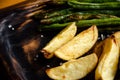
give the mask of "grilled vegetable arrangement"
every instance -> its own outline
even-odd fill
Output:
[[[39,31],[47,31],[62,30],[47,43],[40,51],[44,56],[47,60],[49,60],[54,57],[65,61],[66,62],[61,65],[56,67],[50,67],[52,68],[46,70],[46,73],[50,78],[59,80],[72,80],[81,79],[91,72],[95,72],[94,79],[97,80],[114,80],[115,77],[118,69],[119,69],[118,64],[119,64],[120,48],[120,19],[120,2],[117,0],[52,0],[44,5],[47,5],[40,10],[42,11],[38,11],[32,14],[29,17],[36,21],[40,24],[38,27]],[[99,35],[103,32],[108,32],[106,31],[111,32],[110,38],[109,36],[102,38],[102,42],[100,39],[99,41]],[[111,31],[115,32],[113,35]]]
[[[33,14],[32,18],[38,21],[39,21],[40,24],[39,29],[45,30],[58,29],[62,29],[66,26],[72,22],[76,22],[77,27],[81,29],[81,27],[84,28],[84,29],[89,27],[90,26],[96,24],[99,30],[100,31],[111,30],[110,28],[112,27],[113,30],[120,30],[120,28],[118,27],[120,24],[120,9],[120,2],[118,0],[112,1],[114,0],[104,0],[100,1],[96,0],[51,0],[48,4],[47,2],[47,7],[43,8],[43,10],[42,12],[38,12],[34,14]]]
[[[114,80],[118,67],[119,58],[120,54],[119,49],[120,49],[119,45],[120,47],[120,35],[119,37],[120,32],[117,32],[111,35],[111,36],[100,42],[96,45],[94,45],[97,41],[98,35],[98,31],[96,26],[94,24],[93,26],[79,33],[70,40],[66,42],[67,41],[63,41],[66,43],[64,45],[58,46],[57,45],[59,43],[54,43],[55,38],[59,38],[59,36],[55,36],[42,50],[43,53],[46,54],[47,54],[45,51],[44,53],[45,48],[47,49],[45,50],[54,49],[55,49],[54,51],[48,53],[49,54],[52,55],[50,54],[54,55],[53,54],[57,57],[64,60],[68,60],[60,66],[52,68],[46,70],[47,75],[51,78],[54,79],[70,80],[77,79],[81,79],[87,75],[88,74],[95,69],[95,80]],[[83,57],[80,57],[89,52],[91,48],[93,48],[92,52],[95,54],[90,54]],[[70,31],[67,31],[67,32],[63,30],[62,32],[67,34]],[[54,44],[51,49],[49,46],[51,46],[48,44]],[[62,42],[64,39],[65,38],[61,38]],[[57,35],[61,35],[60,33]],[[57,48],[56,50],[55,48],[57,46]],[[71,26],[75,26],[75,23],[74,25]],[[68,28],[67,26],[65,29]],[[48,59],[47,56],[46,58]],[[96,67],[97,65],[97,68],[94,67]],[[51,58],[50,56],[49,58]],[[97,60],[98,59],[100,60]],[[98,62],[98,65],[97,64]]]

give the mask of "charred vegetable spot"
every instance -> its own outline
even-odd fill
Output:
[[[44,20],[40,20],[40,23],[45,24],[50,24],[51,22],[51,21],[47,19],[42,19]]]
[[[51,54],[45,50],[42,50],[40,51],[45,54],[44,55],[47,59]]]
[[[116,40],[115,39],[113,40],[115,44],[117,44]]]
[[[111,39],[114,39],[116,37],[113,35],[111,35]]]
[[[116,39],[115,41],[115,36],[113,35],[110,37],[112,38],[114,43],[117,44]]]
[[[66,75],[61,76],[63,77],[63,79],[67,78],[64,76]]]
[[[73,21],[75,20],[79,20],[83,19],[83,16],[77,15],[78,14],[75,14],[68,16],[69,19]]]

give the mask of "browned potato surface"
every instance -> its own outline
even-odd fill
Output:
[[[95,80],[114,80],[114,78],[116,74],[118,64],[119,58],[119,47],[117,42],[115,38],[115,36],[111,35],[113,36],[111,36],[104,41],[102,54],[101,55],[99,59],[98,65],[95,72]]]
[[[46,70],[47,75],[52,79],[59,80],[76,80],[80,79],[84,77],[95,68],[96,65],[98,60],[97,56],[94,52],[93,54],[88,55],[84,57],[78,58],[80,59],[71,60],[67,62],[63,63],[63,65],[49,69]]]
[[[90,50],[93,46],[97,40],[98,36],[98,31],[96,26],[94,24],[93,26],[81,32],[71,40],[69,42],[62,46],[54,52],[57,57],[62,59],[65,60],[69,60],[77,58],[81,56]]]
[[[45,58],[49,59],[50,58],[54,55],[54,51],[70,40],[74,37],[77,31],[77,26],[76,28],[75,22],[73,22],[69,25],[54,37],[42,50],[42,51],[44,54]]]

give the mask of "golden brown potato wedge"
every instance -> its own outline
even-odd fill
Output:
[[[101,56],[100,56],[98,65],[95,71],[95,80],[114,80],[114,79],[117,69],[119,58],[119,47],[117,41],[116,41],[114,36],[110,36],[110,37],[106,39],[103,45],[103,50]]]
[[[84,57],[78,58],[80,59],[71,60],[67,62],[63,63],[63,65],[49,69],[46,70],[47,75],[51,78],[53,79],[60,80],[76,80],[80,79],[84,77],[90,72],[94,69],[98,61],[97,55],[94,53],[89,55],[88,55]]]
[[[44,47],[41,52],[43,52],[45,57],[45,58],[49,59],[50,58],[54,55],[54,51],[70,40],[74,37],[77,31],[77,26],[76,28],[75,22],[73,22],[69,25],[59,33],[57,34],[59,35],[57,35]]]
[[[120,52],[120,31],[119,31],[117,32],[116,32],[113,34],[115,37],[118,43],[119,47],[119,54]]]
[[[98,36],[98,31],[96,26],[94,24],[92,27],[88,28],[88,29],[81,32],[71,40],[69,42],[62,46],[58,49],[55,51],[55,55],[59,58],[63,59],[64,60],[68,60],[77,58],[84,54],[91,49],[97,40]]]

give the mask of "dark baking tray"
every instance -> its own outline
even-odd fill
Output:
[[[40,51],[45,45],[48,41],[52,39],[52,37],[56,35],[60,30],[39,31],[37,28],[38,24],[39,26],[38,22],[27,18],[24,16],[32,11],[29,9],[33,9],[33,12],[35,7],[39,7],[37,4],[36,2],[34,6],[33,4],[32,7],[24,9],[23,8],[18,8],[13,10],[2,19],[1,18],[0,27],[0,56],[2,60],[7,71],[7,73],[12,79],[13,80],[52,80],[46,75],[45,70],[48,68],[58,66],[62,63],[66,62],[55,57],[52,57],[54,58],[48,60],[44,58],[42,53],[40,53]],[[94,80],[94,71],[90,73],[84,78],[80,80]],[[106,37],[114,32],[115,31],[109,32],[110,31],[106,31],[98,34],[100,38],[102,34],[105,38]],[[120,80],[120,70],[119,65],[118,70],[115,79],[116,80]],[[34,44],[34,40],[37,47],[34,48],[34,45],[31,49],[31,46],[27,46],[27,49],[25,46],[30,44],[33,42]]]

